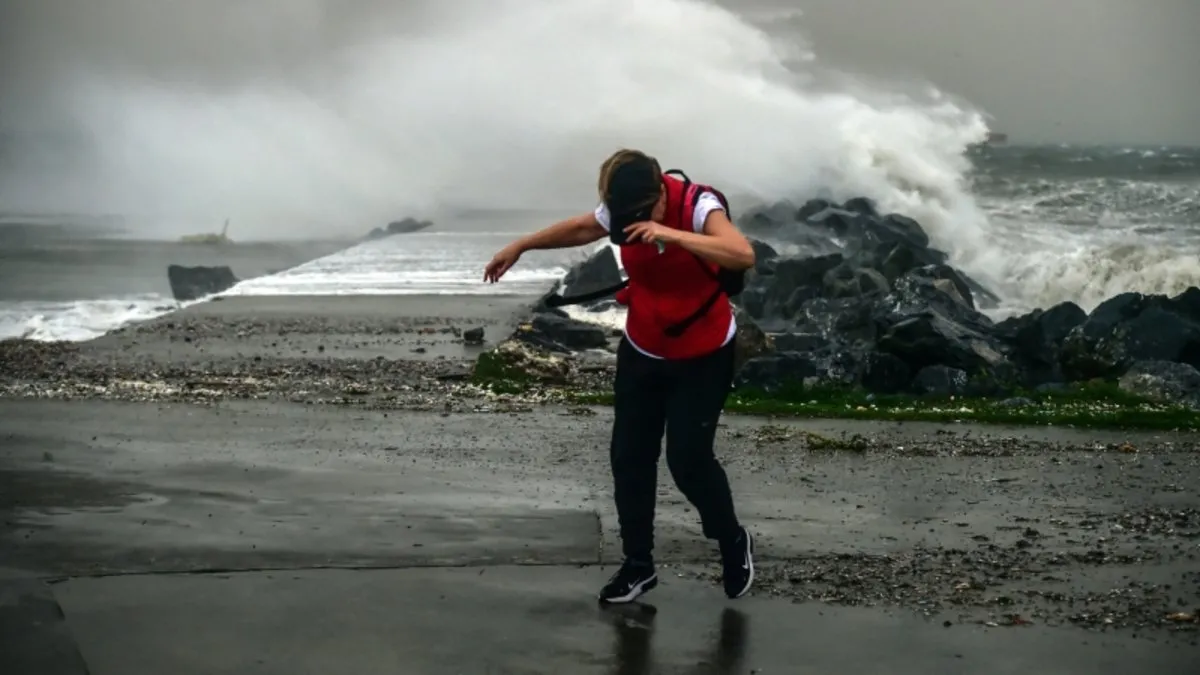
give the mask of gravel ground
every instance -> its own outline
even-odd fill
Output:
[[[57,399],[89,399],[127,401],[213,402],[223,400],[281,400],[319,404],[355,405],[373,409],[450,410],[512,409],[562,400],[561,392],[546,388],[519,395],[494,394],[468,383],[478,349],[464,354],[460,327],[408,321],[402,325],[341,324],[353,333],[328,336],[325,321],[258,321],[232,327],[233,340],[221,338],[221,319],[203,319],[146,324],[115,335],[123,339],[119,345],[35,342],[27,340],[0,340],[0,396]],[[613,375],[612,361],[601,354],[586,359],[572,370],[569,389],[608,389]],[[237,340],[246,340],[257,348],[238,348]],[[385,353],[363,354],[373,348]],[[270,341],[261,335],[270,330]]]
[[[958,623],[976,623],[989,626],[1056,625],[1069,624],[1095,630],[1129,630],[1148,636],[1168,632],[1200,646],[1200,573],[1196,542],[1200,534],[1200,509],[1152,510],[1126,514],[1121,519],[1136,524],[1124,527],[1112,522],[1105,526],[1123,528],[1122,536],[1106,538],[1110,546],[1122,540],[1139,542],[1137,554],[1115,553],[1103,543],[1085,552],[1056,550],[1057,543],[1042,543],[1047,537],[1068,543],[1079,530],[1093,527],[1056,518],[1043,529],[1013,527],[1017,533],[996,532],[997,537],[1015,541],[994,541],[985,535],[976,535],[980,542],[975,548],[919,547],[895,555],[830,554],[761,563],[757,582],[774,595],[799,601],[858,606],[894,606],[909,609],[940,621],[948,627]],[[1163,581],[1143,579],[1142,569],[1147,563],[1172,568]],[[717,584],[720,574],[708,571],[691,572]]]

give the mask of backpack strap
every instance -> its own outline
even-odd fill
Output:
[[[616,285],[573,296],[551,295],[544,300],[545,305],[552,308],[583,303],[603,298],[612,295],[626,287],[629,282],[627,278]]]
[[[723,292],[718,286],[718,289],[708,297],[702,305],[686,318],[676,323],[667,326],[664,331],[669,337],[679,337],[692,325],[706,314],[713,306],[721,296]]]
[[[689,206],[694,208],[695,199],[698,195],[697,185],[692,182],[685,172],[679,169],[671,169],[663,172],[663,175],[675,175],[679,176],[683,183],[683,199],[680,200],[680,204],[679,223],[691,222],[686,217],[689,212]]]
[[[699,307],[684,319],[665,328],[664,332],[671,337],[679,337],[693,324],[705,315],[720,298],[724,291],[721,285],[718,273],[714,272],[707,261],[693,253],[693,257],[704,272],[717,283],[717,288]],[[723,193],[710,186],[693,183],[682,170],[673,169],[664,172],[664,175],[673,174],[680,176],[684,184],[684,196],[680,205],[680,223],[690,223],[692,219],[690,215],[694,212],[696,201],[703,192],[712,192],[721,203],[728,215],[729,207],[727,199]]]

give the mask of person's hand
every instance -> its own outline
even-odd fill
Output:
[[[627,226],[624,230],[627,236],[627,243],[660,243],[664,244],[674,242],[677,230],[653,221],[643,221]]]
[[[519,247],[513,243],[498,251],[485,268],[484,277],[485,282],[496,283],[519,259],[522,253]]]

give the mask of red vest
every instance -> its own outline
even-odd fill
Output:
[[[661,254],[654,242],[619,246],[621,259],[629,281],[628,287],[618,294],[617,300],[628,307],[626,333],[631,341],[647,352],[668,359],[684,359],[702,356],[719,349],[725,342],[733,317],[732,307],[727,297],[720,297],[708,311],[677,337],[668,336],[664,329],[685,319],[699,308],[719,287],[713,275],[719,270],[717,265],[701,259],[680,246],[667,244]],[[694,200],[704,189],[694,184],[686,196],[683,181],[665,174],[666,204],[663,225],[693,233],[693,216]],[[710,273],[703,270],[702,265],[708,266]]]

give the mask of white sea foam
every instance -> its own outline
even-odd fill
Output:
[[[0,302],[0,338],[24,338],[42,341],[80,341],[89,340],[128,323],[150,319],[173,311],[180,305],[171,299],[151,294],[124,298],[54,302],[23,301],[19,302]]]

